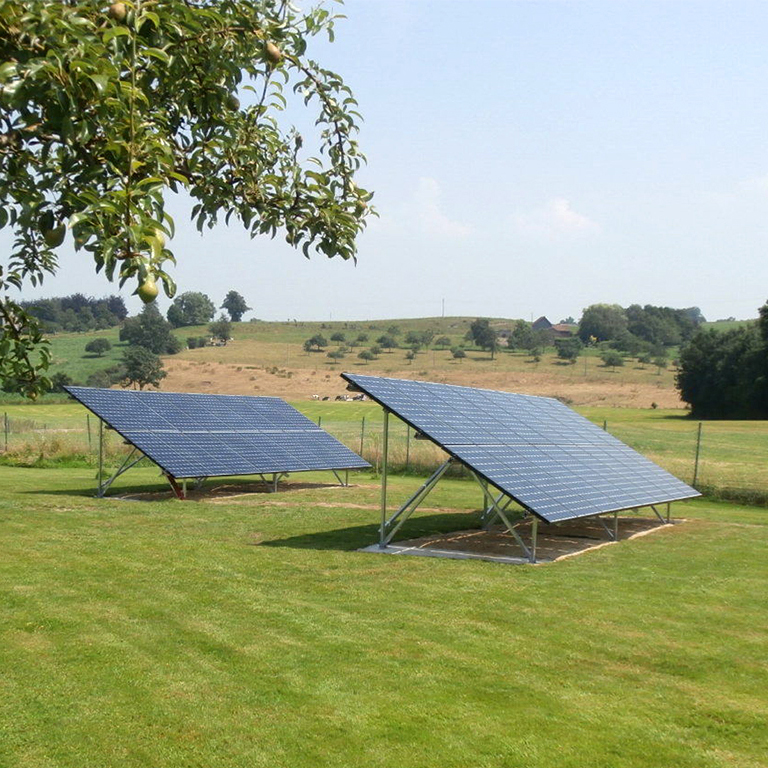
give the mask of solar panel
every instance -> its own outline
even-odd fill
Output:
[[[699,496],[697,491],[684,483],[556,399],[435,383],[342,373],[342,377],[441,447],[448,453],[534,514],[549,523]]]
[[[182,478],[366,468],[369,464],[294,408],[279,398],[101,389],[71,386],[65,388],[72,396],[107,423],[129,442],[173,477]]]

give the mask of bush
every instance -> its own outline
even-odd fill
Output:
[[[198,347],[199,346],[198,341],[198,337],[188,337],[186,340],[187,348],[190,349],[194,349]]]
[[[96,355],[100,357],[112,348],[112,346],[109,340],[103,337],[99,337],[87,343],[85,347],[85,351]]]
[[[600,356],[604,366],[613,368],[623,366],[624,364],[624,358],[617,350],[605,350]]]

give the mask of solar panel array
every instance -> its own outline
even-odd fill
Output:
[[[371,465],[281,399],[272,397],[213,395],[102,389],[81,387],[66,387],[67,391],[159,466],[174,477],[202,477],[361,468]]]
[[[548,523],[698,496],[698,492],[555,399],[457,386],[343,373],[343,377],[502,491]]]

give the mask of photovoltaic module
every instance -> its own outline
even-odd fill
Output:
[[[187,478],[366,468],[368,463],[283,400],[273,397],[217,395],[89,388],[71,386],[64,389],[166,472],[176,478]]]
[[[700,496],[698,492],[556,399],[444,384],[344,373],[342,377],[532,513],[550,523],[685,499]]]

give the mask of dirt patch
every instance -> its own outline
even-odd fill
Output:
[[[487,530],[469,530],[428,536],[410,540],[394,542],[392,547],[401,550],[396,554],[425,554],[429,552],[452,554],[466,554],[494,559],[524,559],[525,555],[512,535],[500,525]],[[552,562],[616,543],[597,519],[588,519],[555,525],[539,524],[536,551],[537,562]],[[670,528],[672,524],[661,524],[657,518],[645,518],[629,516],[618,518],[618,542]],[[527,521],[518,525],[516,529],[522,540],[529,548],[532,544],[531,523]],[[612,518],[607,524],[612,527]]]
[[[551,372],[545,366],[529,372],[465,370],[458,367],[453,371],[440,370],[420,372],[413,368],[392,371],[388,370],[383,375],[396,378],[419,379],[521,393],[562,398],[573,405],[648,408],[654,402],[661,408],[683,408],[676,390],[655,383],[627,380],[603,371],[581,378],[575,375],[567,377]],[[290,400],[310,399],[314,395],[332,398],[346,393],[346,385],[337,371],[328,372],[311,369],[291,369],[289,378],[284,372],[273,373],[265,369],[225,363],[191,361],[168,358],[164,360],[168,375],[163,384],[164,390],[209,393],[275,396]],[[371,367],[370,374],[379,373]]]

